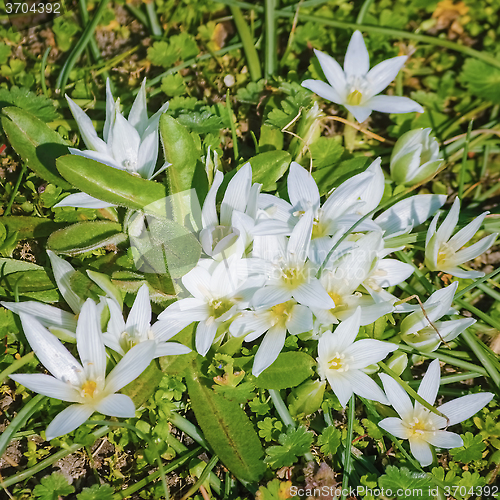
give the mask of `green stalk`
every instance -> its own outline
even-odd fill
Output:
[[[362,25],[361,24],[363,23],[364,19],[364,18],[370,7],[373,2],[373,0],[364,0],[363,4],[360,10],[356,19],[356,24]]]
[[[0,457],[3,455],[15,433],[24,426],[27,421],[39,407],[40,403],[47,397],[39,394],[32,398],[28,403],[24,404],[22,408],[12,420],[6,429],[2,433],[0,436]]]
[[[135,7],[132,5],[126,2],[125,6],[130,13],[142,24],[147,27],[148,25],[148,20],[146,15],[142,12],[140,8]]]
[[[56,87],[60,92],[64,92],[69,75],[74,66],[90,41],[101,18],[110,0],[101,0],[101,1],[91,22],[87,26],[82,36],[66,61],[59,75],[56,83]]]
[[[32,351],[18,359],[16,359],[10,366],[3,370],[0,374],[0,384],[3,384],[4,380],[12,373],[13,373],[26,364],[28,364],[34,357],[34,352]],[[1,457],[1,452],[0,455]]]
[[[454,301],[462,307],[468,310],[477,316],[488,324],[500,331],[500,322],[491,317],[476,307],[469,304],[462,299],[456,299],[455,297]]]
[[[21,170],[21,171],[17,180],[6,208],[4,213],[3,216],[7,216],[10,215],[11,209],[14,201],[27,168],[27,163],[23,163]]]
[[[211,450],[203,435],[201,431],[197,427],[184,417],[183,417],[176,412],[171,412],[168,417],[168,420],[177,428],[185,433],[204,448],[207,450]]]
[[[478,287],[479,284],[491,279],[499,274],[500,274],[500,268],[499,268],[484,276],[477,279],[470,285],[459,291],[455,294],[454,300],[461,298],[463,296],[475,288]]]
[[[265,0],[265,77],[268,78],[274,75],[277,67],[276,60],[277,62],[277,46],[276,19],[275,14],[278,0]]]
[[[158,19],[155,7],[155,0],[149,0],[151,1],[145,2],[147,14],[151,31],[153,36],[157,36],[161,37],[163,33],[161,26]]]
[[[464,146],[461,166],[459,179],[459,183],[458,196],[462,202],[464,188],[465,176],[466,164],[468,156],[469,148],[470,141],[473,123],[473,119],[469,122],[466,139]]]
[[[237,164],[239,157],[239,152],[237,139],[236,126],[236,119],[232,109],[230,97],[230,91],[231,90],[227,89],[226,96],[226,103],[230,124],[232,138],[233,144],[233,152],[234,156],[235,164]]]
[[[342,479],[342,495],[341,499],[346,500],[348,491],[349,479],[352,467],[352,456],[351,452],[353,436],[354,425],[355,415],[355,395],[353,394],[350,399],[347,410],[348,416],[348,423],[347,434],[345,443],[344,456],[344,471]]]
[[[355,148],[357,132],[357,129],[345,123],[344,128],[344,143],[347,150],[352,153]],[[351,112],[348,112],[347,121],[351,122],[355,122],[355,119]]]
[[[249,71],[252,81],[259,81],[262,77],[261,66],[258,54],[254,44],[253,38],[247,23],[244,18],[240,8],[232,6],[230,6],[230,9],[241,40],[247,61]]]
[[[194,494],[203,484],[211,471],[215,466],[219,460],[218,456],[214,455],[204,468],[201,474],[196,482],[188,491],[182,498],[181,500],[185,500]]]
[[[86,445],[75,442],[74,444],[54,454],[32,467],[3,480],[1,486],[5,488],[18,483],[40,472],[65,457],[75,452]],[[105,435],[110,429],[106,426],[98,429],[91,433],[95,440]]]
[[[446,385],[462,381],[485,376],[483,374],[475,372],[466,372],[464,373],[460,373],[458,374],[441,377],[440,381],[440,385]],[[412,380],[407,383],[412,387],[419,387],[421,380]]]
[[[155,471],[136,483],[126,489],[114,494],[112,498],[114,500],[121,500],[130,497],[134,493],[138,491],[157,479],[161,475],[159,471]],[[167,474],[175,470],[192,458],[200,454],[202,451],[202,447],[198,447],[181,456],[172,462],[164,469],[164,473]]]
[[[42,58],[41,63],[41,84],[43,92],[46,97],[49,97],[46,84],[45,73],[46,65],[48,57],[52,48],[49,45],[45,51]]]

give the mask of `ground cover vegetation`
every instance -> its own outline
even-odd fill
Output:
[[[431,499],[498,498],[500,463],[500,333],[498,219],[500,72],[498,2],[300,0],[227,1],[191,0],[53,2],[36,13],[2,0],[0,4],[0,331],[3,343],[0,359],[0,485],[2,498],[103,500],[169,498],[276,500],[297,497]]]

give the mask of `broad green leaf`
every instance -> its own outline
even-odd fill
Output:
[[[9,141],[19,155],[36,174],[46,181],[66,189],[70,189],[71,185],[61,177],[56,168],[56,159],[63,155],[68,154],[68,146],[58,133],[49,128],[44,122],[27,111],[14,107],[7,107],[2,110],[4,115],[1,119],[2,125]]]
[[[68,225],[64,222],[55,222],[47,218],[22,216],[7,216],[2,218],[2,222],[8,229],[10,233],[18,232],[17,236],[19,240],[25,239],[42,238],[47,237],[55,231]]]
[[[6,284],[10,290],[14,291],[14,290],[17,285],[17,289],[20,293],[29,292],[33,292],[49,290],[56,288],[55,284],[48,275],[45,270],[31,270],[29,271],[20,271],[11,273],[5,276],[2,284]]]
[[[437,490],[430,478],[419,473],[410,472],[405,466],[399,469],[395,466],[388,466],[385,470],[385,474],[379,477],[378,481],[379,487],[388,490],[392,490],[397,496],[397,500],[408,500],[416,498],[413,493],[420,489],[421,494],[417,497],[422,500],[430,500],[436,497],[432,492]]]
[[[118,244],[123,242],[127,239],[127,235],[123,233],[121,224],[109,221],[89,221],[74,224],[54,232],[49,238],[47,242],[47,248],[57,253],[67,255],[75,255],[86,252],[111,244]]]
[[[289,152],[277,150],[278,151],[269,151],[259,154],[248,160],[252,168],[253,176],[253,182],[262,183],[262,191],[271,191],[276,189],[276,181],[282,177],[288,168],[291,160]]]
[[[342,156],[344,149],[340,142],[331,137],[321,137],[309,146],[313,162],[313,166],[315,169],[319,169],[337,164]]]
[[[204,168],[202,164],[199,160],[199,153],[194,139],[186,128],[171,116],[167,114],[163,114],[160,119],[160,133],[166,159],[171,165],[166,169],[169,192],[171,195],[195,189],[198,196],[200,205],[208,189],[208,182]],[[180,221],[184,221],[185,216],[184,211],[186,210],[182,207],[180,211],[176,210],[176,220]]]
[[[70,284],[71,290],[84,300],[91,297],[95,302],[99,301],[99,297],[104,294],[102,290],[90,279],[82,272],[79,270],[77,270],[73,273],[72,273],[69,280]]]
[[[462,71],[459,78],[461,82],[465,84],[471,94],[496,104],[500,104],[500,95],[499,91],[500,81],[500,69],[491,66],[481,61],[470,58],[465,61],[462,67]]]
[[[137,408],[143,405],[156,391],[160,382],[163,377],[163,372],[159,369],[157,361],[153,360],[143,373],[136,379],[123,388],[121,392],[131,397],[136,407]]]
[[[157,200],[165,200],[166,194],[165,188],[162,184],[133,175],[125,171],[114,168],[78,155],[66,155],[57,159],[57,169],[62,176],[76,188],[106,202],[138,210],[143,210],[148,207],[164,216],[164,203]]]
[[[64,475],[59,472],[54,472],[49,476],[43,477],[38,485],[36,485],[33,490],[33,495],[40,500],[57,500],[60,498],[66,498],[75,491],[74,486],[70,485]]]
[[[173,342],[178,342],[192,349],[192,352],[181,356],[166,356],[159,358],[160,366],[163,372],[171,376],[178,375],[182,375],[187,370],[191,368],[192,363],[197,356],[195,341],[195,328],[198,323],[193,323],[185,328],[169,340]]]
[[[256,379],[255,383],[258,388],[279,390],[297,386],[303,382],[313,374],[313,367],[316,364],[313,358],[307,354],[302,352],[290,352],[281,353],[273,364],[259,375]]]
[[[7,258],[0,258],[0,276],[22,271],[43,271],[43,267],[33,263],[27,261],[23,261],[15,259]]]
[[[307,430],[303,425],[295,429],[289,426],[286,433],[281,433],[278,440],[281,445],[268,447],[266,450],[266,455],[265,462],[274,468],[288,467],[293,465],[297,461],[299,456],[303,455],[309,451],[313,440],[313,432]]]
[[[277,150],[282,150],[284,143],[284,135],[282,131],[276,128],[269,125],[263,124],[260,130],[259,146],[259,150],[262,152]]]
[[[217,394],[211,389],[212,381],[204,377],[200,372],[202,358],[199,356],[192,362],[191,369],[186,371],[186,381],[193,410],[199,425],[207,441],[213,449],[215,453],[229,470],[239,479],[253,483],[259,481],[264,473],[265,466],[262,460],[263,450],[260,441],[252,424],[240,405]]]

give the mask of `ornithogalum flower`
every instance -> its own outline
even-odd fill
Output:
[[[408,56],[399,56],[383,61],[370,70],[369,63],[369,56],[362,35],[359,31],[355,31],[351,39],[346,53],[343,70],[336,60],[319,50],[314,50],[329,84],[319,80],[305,80],[302,85],[324,98],[335,103],[345,106],[359,122],[364,122],[370,115],[373,110],[388,113],[424,112],[423,108],[416,102],[406,97],[379,95],[395,78],[406,61]]]
[[[437,321],[443,316],[457,313],[451,306],[452,302],[458,286],[458,281],[445,288],[438,290],[431,295],[423,305],[423,307],[426,312],[426,317],[419,305],[411,306],[414,312],[405,318],[401,323],[400,327],[402,339],[409,345],[425,352],[431,352],[437,349],[441,343],[441,340],[450,341],[454,339],[467,328],[477,321],[472,318],[463,318],[446,321]],[[409,308],[406,304],[403,308]]]
[[[436,138],[430,135],[431,128],[411,130],[402,135],[395,144],[391,157],[390,164],[391,177],[396,183],[404,185],[412,185],[422,181],[437,171],[443,162],[439,152],[439,146]]]
[[[86,114],[76,103],[66,96],[70,109],[78,125],[83,140],[88,150],[82,151],[70,147],[70,152],[137,175],[147,179],[152,178],[167,167],[167,162],[155,173],[156,164],[158,159],[159,139],[158,131],[160,115],[169,107],[167,102],[153,115],[148,119],[145,80],[144,79],[127,119],[121,114],[119,98],[115,103],[108,80],[106,86],[106,118],[103,131],[103,139],[99,138],[90,118]],[[64,206],[94,208],[105,208],[113,205],[92,197],[84,193],[76,193],[65,198],[55,206],[60,207]]]
[[[447,419],[431,412],[416,400],[414,407],[407,393],[393,378],[386,374],[380,374],[388,400],[400,416],[385,418],[378,425],[398,438],[409,440],[411,452],[423,467],[431,464],[433,460],[431,445],[441,448],[451,448],[463,446],[463,439],[457,434],[443,429],[463,421],[471,417],[492,400],[494,394],[487,392],[467,395],[448,402],[438,407],[437,410],[447,417]],[[418,390],[418,395],[430,404],[434,405],[440,382],[440,367],[439,360],[437,359],[431,362]]]
[[[266,333],[256,354],[252,370],[252,375],[257,376],[274,362],[283,348],[287,331],[294,335],[306,332],[312,329],[313,325],[312,312],[306,307],[298,304],[291,300],[268,308],[261,308],[254,311],[245,311],[232,322],[229,328],[231,334],[235,336],[246,335],[245,341],[250,342]]]
[[[466,226],[452,236],[459,219],[460,201],[456,198],[448,214],[437,230],[437,225],[439,214],[435,216],[430,225],[426,236],[425,265],[432,271],[441,271],[460,278],[467,278],[472,279],[484,276],[484,272],[462,270],[459,266],[479,256],[494,244],[499,233],[491,234],[470,246],[460,250],[475,234],[479,229],[487,213],[485,212],[476,218]]]
[[[338,398],[342,406],[345,407],[353,393],[365,398],[387,404],[387,399],[382,390],[372,378],[363,371],[367,367],[382,360],[391,352],[397,349],[397,345],[372,339],[363,339],[355,342],[360,326],[361,311],[359,307],[352,316],[341,323],[333,332],[327,331],[321,337],[318,344],[318,372],[323,379],[327,379],[333,391]]]
[[[166,342],[178,332],[170,323],[157,321],[151,326],[151,308],[148,285],[144,284],[139,290],[133,305],[125,322],[123,318],[123,312],[114,301],[108,299],[108,305],[110,313],[110,318],[107,328],[107,332],[103,334],[104,344],[123,356],[127,352],[136,345],[142,342],[154,340],[156,344],[154,357],[183,354],[191,352],[190,348],[175,342]]]
[[[54,335],[47,330],[34,318],[23,313],[19,314],[26,337],[37,357],[52,375],[40,374],[14,374],[11,378],[29,389],[49,397],[75,403],[64,410],[52,420],[45,433],[48,440],[67,433],[77,428],[96,411],[105,415],[126,418],[135,417],[135,408],[133,402],[127,395],[115,393],[139,376],[154,358],[155,342],[144,342],[132,348],[106,377],[106,353],[100,328],[100,320],[95,303],[88,298],[81,310],[76,330],[77,348],[81,363],[76,360]]]

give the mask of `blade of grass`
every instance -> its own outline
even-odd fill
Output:
[[[500,268],[499,268],[481,278],[476,279],[472,284],[459,291],[455,294],[455,300],[460,298],[475,288],[478,287],[479,284],[491,279],[499,274],[500,274]]]
[[[471,135],[473,123],[473,119],[469,122],[466,139],[463,151],[462,162],[460,170],[458,196],[462,201],[463,197],[466,165],[468,156]]]
[[[277,52],[277,45],[276,20],[275,13],[278,0],[265,0],[265,77],[268,78],[274,75],[276,70]]]
[[[255,47],[253,38],[247,23],[244,18],[240,8],[232,6],[230,6],[231,14],[232,12],[234,22],[238,31],[246,57],[249,71],[252,81],[259,81],[262,77],[261,65],[257,51]]]
[[[473,200],[477,200],[481,194],[482,186],[482,182],[484,179],[486,175],[489,158],[490,154],[491,146],[490,144],[486,144],[484,148],[483,160],[480,174],[479,179],[480,183],[477,188],[474,195]]]
[[[231,90],[227,89],[226,96],[226,104],[228,115],[230,121],[230,125],[231,133],[233,144],[233,152],[234,156],[235,164],[237,164],[239,157],[239,153],[236,129],[236,120],[232,108],[231,104],[230,91]]]
[[[12,206],[19,189],[21,183],[25,173],[26,173],[27,167],[27,163],[23,163],[21,170],[21,171],[17,180],[8,203],[6,207],[5,211],[2,216],[6,216],[10,215]]]
[[[348,491],[349,479],[351,473],[352,467],[352,456],[351,452],[353,436],[355,415],[355,395],[353,394],[350,399],[348,406],[347,412],[348,422],[347,433],[345,442],[344,455],[344,472],[342,478],[342,495],[341,499],[346,500]]]
[[[466,373],[461,373],[453,375],[445,376],[441,377],[440,381],[440,385],[446,385],[462,381],[480,377],[482,377],[485,375],[475,372],[464,372]],[[418,388],[420,384],[421,380],[413,380],[408,382],[409,386]]]
[[[197,481],[180,500],[186,500],[196,492],[203,484],[207,477],[211,471],[215,466],[219,460],[217,455],[214,455],[204,468]]]
[[[145,2],[147,15],[149,21],[149,25],[152,33],[154,37],[155,36],[161,37],[163,33],[162,28],[157,17],[155,1],[153,0],[149,0],[151,1]]]
[[[41,63],[40,76],[41,74],[41,82],[42,90],[45,96],[49,97],[46,84],[45,73],[47,60],[49,55],[52,48],[52,47],[49,46],[45,51],[42,58]]]
[[[373,2],[373,0],[364,0],[363,4],[360,10],[356,19],[356,24],[362,25],[361,24],[363,23],[364,19],[364,18],[370,7]]]
[[[10,366],[3,370],[0,374],[0,386],[4,381],[11,373],[13,373],[26,364],[28,364],[34,357],[34,352],[32,351],[18,359],[16,359]],[[1,457],[1,452],[0,455]]]
[[[183,417],[176,412],[171,412],[168,417],[168,420],[177,428],[189,436],[206,450],[211,450],[203,435],[201,431],[193,424],[187,419]]]

